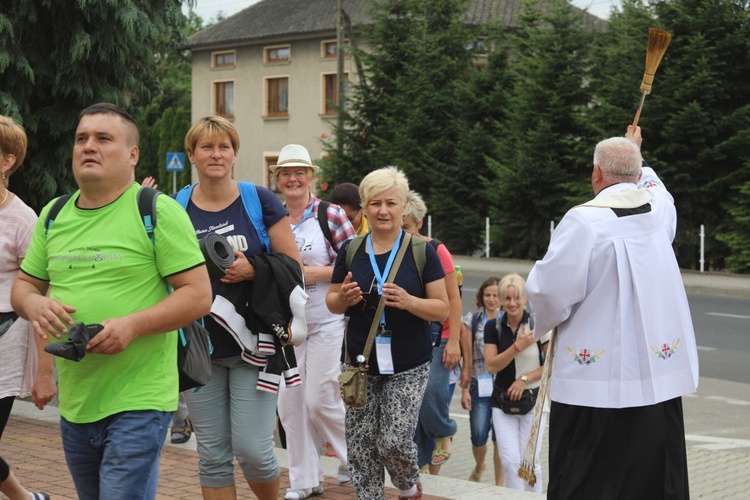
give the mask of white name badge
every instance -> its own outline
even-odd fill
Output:
[[[376,342],[376,353],[380,374],[394,374],[394,367],[391,352],[391,331],[381,329],[378,333],[375,340]]]
[[[478,380],[478,397],[491,397],[493,390],[493,380],[492,375],[488,374],[479,375]]]

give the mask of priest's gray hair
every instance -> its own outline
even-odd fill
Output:
[[[632,141],[623,137],[614,137],[599,142],[596,146],[594,154],[594,165],[598,165],[606,177],[622,181],[637,182],[641,175],[642,157],[639,147]]]

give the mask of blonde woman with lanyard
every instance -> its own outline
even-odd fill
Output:
[[[312,194],[317,166],[313,165],[307,149],[300,145],[290,144],[281,150],[277,164],[271,167],[290,213],[290,222],[304,266],[306,292],[310,298],[305,307],[308,335],[305,342],[294,348],[302,383],[301,387],[280,389],[278,409],[279,415],[286,432],[289,461],[290,488],[285,495],[286,500],[298,500],[322,493],[323,472],[320,461],[320,448],[328,441],[340,460],[338,475],[339,483],[346,484],[350,482],[344,433],[344,407],[341,399],[337,377],[340,372],[339,355],[345,328],[344,315],[332,314],[326,308],[325,297],[329,287],[335,259],[343,243],[354,236],[354,230],[343,209],[330,203],[324,211],[320,200]],[[321,216],[327,225],[332,241],[328,241],[320,222]]]
[[[488,372],[495,375],[492,397],[492,420],[500,457],[504,468],[505,484],[508,488],[542,493],[542,469],[537,455],[533,466],[536,479],[535,485],[528,484],[519,477],[518,471],[522,463],[522,455],[531,431],[534,414],[533,409],[525,414],[507,414],[500,407],[501,394],[512,401],[519,401],[526,390],[539,388],[543,369],[543,360],[549,341],[549,335],[545,334],[538,342],[534,340],[534,333],[530,315],[525,309],[526,299],[525,280],[517,274],[509,274],[502,278],[497,288],[504,313],[496,320],[485,323],[485,360]],[[544,428],[546,417],[543,413],[540,428]]]
[[[346,408],[346,438],[350,470],[357,497],[369,499],[385,499],[383,468],[387,469],[393,484],[400,490],[399,499],[421,500],[422,495],[414,436],[422,399],[427,382],[432,354],[432,344],[428,321],[445,321],[448,311],[448,301],[442,266],[433,247],[424,243],[425,261],[421,281],[411,246],[417,241],[401,229],[406,210],[408,182],[404,173],[393,167],[387,167],[369,173],[360,184],[360,193],[371,230],[368,236],[352,240],[358,243],[348,266],[346,255],[349,250],[343,249],[338,255],[326,300],[329,310],[337,314],[346,313],[349,318],[346,335],[346,349],[351,360],[364,357],[362,353],[373,322],[380,321],[379,333],[368,360],[368,390],[367,402],[364,408]],[[393,282],[385,283],[401,245],[407,245],[400,265],[396,270]],[[375,310],[382,296],[385,303],[383,317],[375,318]]]

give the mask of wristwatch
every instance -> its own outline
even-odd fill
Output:
[[[526,384],[528,384],[528,376],[526,374],[522,374],[524,375],[521,375],[520,380],[522,381]]]

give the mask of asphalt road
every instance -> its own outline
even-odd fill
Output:
[[[701,376],[723,380],[744,383],[750,382],[750,367],[747,362],[750,357],[750,298],[721,296],[702,294],[688,295],[699,352],[700,370]]]

